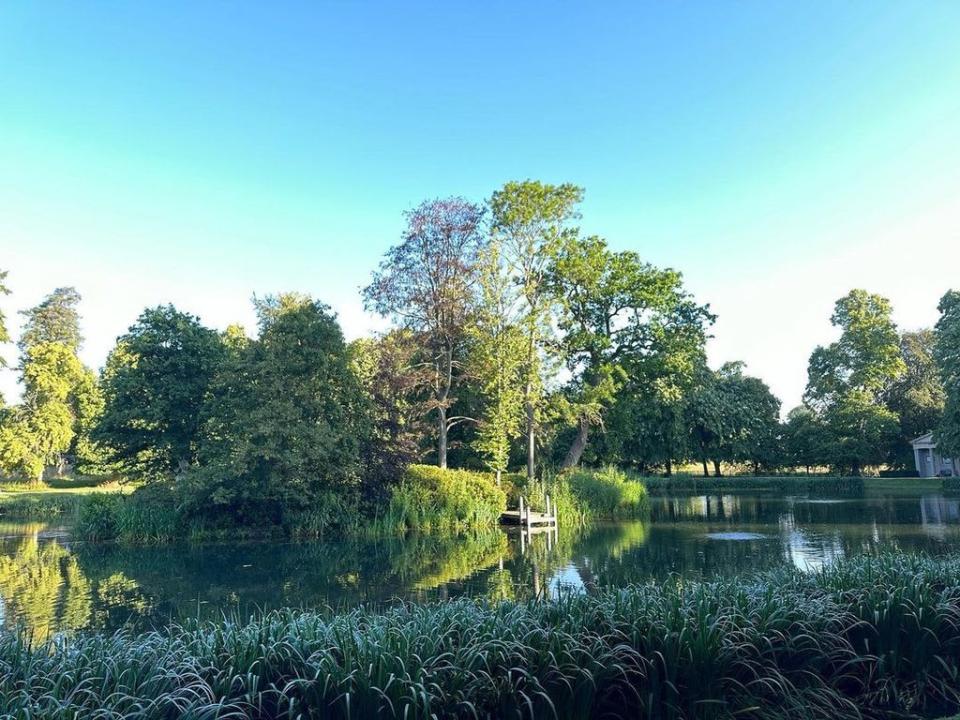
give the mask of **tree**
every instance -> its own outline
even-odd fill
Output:
[[[572,376],[571,389],[577,432],[563,462],[564,468],[577,465],[587,445],[590,426],[602,424],[602,416],[626,381],[628,364],[641,365],[645,359],[671,354],[687,354],[703,345],[706,338],[706,328],[714,319],[706,306],[697,305],[683,288],[680,274],[672,270],[661,270],[641,261],[634,252],[610,252],[605,241],[594,236],[585,240],[569,236],[558,251],[550,270],[550,286],[562,304],[558,324],[563,336],[559,344]]]
[[[22,352],[32,346],[44,343],[61,343],[76,354],[82,344],[82,338],[79,327],[79,313],[77,308],[82,298],[74,287],[63,287],[56,289],[37,306],[20,313],[26,318],[18,345]]]
[[[93,436],[123,473],[150,480],[170,480],[183,477],[188,469],[196,464],[201,438],[203,408],[208,398],[212,379],[224,357],[224,345],[217,333],[201,325],[199,319],[167,305],[145,310],[109,355],[102,377],[104,409]]]
[[[936,430],[936,437],[940,451],[946,456],[960,459],[960,291],[949,291],[943,297],[938,306],[941,316],[935,327],[936,342],[934,355],[945,390],[945,406],[942,418]]]
[[[786,462],[793,467],[803,467],[809,475],[812,467],[828,462],[826,445],[828,441],[827,431],[820,417],[809,407],[801,405],[791,410],[788,414],[784,429],[784,449]]]
[[[549,342],[552,331],[553,311],[553,298],[549,285],[548,273],[554,258],[562,244],[579,232],[573,223],[579,216],[577,208],[583,197],[583,189],[571,184],[554,185],[529,180],[518,182],[508,182],[490,198],[492,239],[497,243],[508,271],[518,289],[520,300],[516,318],[511,319],[523,334],[524,349],[521,379],[525,414],[527,474],[531,479],[535,476],[536,440],[539,414],[543,400],[544,370],[549,367],[552,349]]]
[[[0,309],[0,345],[9,343],[11,339],[6,324],[6,317],[2,309]],[[6,284],[6,279],[8,275],[8,271],[4,271],[0,270],[0,296],[10,295],[10,291]],[[7,364],[6,359],[0,354],[0,369],[6,368]],[[0,406],[2,406],[2,396],[0,396]]]
[[[37,483],[42,482],[44,470],[48,465],[58,462],[69,449],[76,436],[73,391],[83,380],[85,369],[71,349],[59,342],[39,342],[26,348],[21,363],[22,381],[24,386],[23,401],[19,406],[5,411],[0,427],[0,467],[7,473],[24,476]]]
[[[428,432],[425,422],[425,408],[428,404],[433,373],[419,361],[420,344],[415,334],[410,329],[400,328],[372,338],[362,338],[351,343],[348,349],[352,368],[369,402],[372,426],[372,438],[363,451],[363,479],[367,496],[377,496],[399,479],[407,465],[420,459],[423,454],[420,441]]]
[[[511,443],[521,432],[523,403],[522,376],[525,343],[522,330],[510,320],[515,316],[516,292],[504,267],[498,244],[493,242],[481,259],[479,277],[480,297],[474,320],[470,327],[470,375],[477,380],[484,403],[484,411],[473,446],[484,458],[487,465],[496,475],[498,486],[508,465]]]
[[[452,393],[460,379],[465,328],[472,302],[476,260],[483,241],[480,225],[483,214],[481,208],[460,197],[425,202],[406,215],[407,227],[401,243],[389,250],[372,282],[363,292],[366,308],[392,317],[402,326],[421,334],[434,375],[432,408],[437,412],[437,460],[440,467],[447,467],[448,434],[451,427],[470,418],[449,416],[449,409],[457,400]]]
[[[189,500],[196,513],[228,513],[243,523],[255,523],[267,520],[280,524],[289,512],[304,511],[324,493],[357,486],[362,452],[370,437],[370,408],[351,365],[350,357],[338,323],[328,307],[303,295],[285,294],[258,301],[259,337],[223,364],[212,386],[212,397],[207,409],[201,468],[191,473],[189,480]]]
[[[881,462],[888,457],[896,435],[889,434],[889,421],[897,422],[897,416],[883,405],[882,394],[906,369],[900,346],[898,331],[891,318],[892,309],[888,299],[860,290],[854,290],[837,302],[830,322],[841,329],[840,339],[828,346],[816,348],[810,358],[805,399],[825,420],[832,438],[829,446],[835,454],[833,463],[850,467],[853,474],[859,474],[864,464]],[[885,449],[880,445],[890,443]]]
[[[883,394],[885,405],[899,417],[900,430],[893,456],[894,462],[903,467],[913,467],[914,459],[910,441],[938,427],[943,416],[945,400],[944,389],[934,357],[936,338],[932,330],[927,329],[914,332],[904,332],[900,339],[901,352],[905,363],[905,372],[893,381]]]

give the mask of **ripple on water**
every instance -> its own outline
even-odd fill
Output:
[[[765,539],[767,536],[762,534],[750,532],[715,532],[706,534],[706,538],[713,540],[742,541]]]

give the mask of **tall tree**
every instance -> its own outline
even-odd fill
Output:
[[[812,467],[830,461],[827,456],[827,431],[821,419],[811,408],[802,405],[792,409],[788,414],[783,430],[784,438],[784,459],[791,467],[803,467],[809,475]]]
[[[888,456],[897,433],[890,435],[889,424],[897,421],[896,415],[883,406],[881,393],[906,370],[900,346],[898,331],[891,318],[892,309],[888,299],[860,290],[853,290],[837,302],[830,322],[841,329],[841,338],[828,346],[816,348],[810,358],[805,400],[822,414],[833,437],[831,445],[835,453],[834,463],[850,467],[853,474],[859,474],[864,464],[880,462],[884,459],[884,442]]]
[[[960,291],[949,291],[943,297],[938,306],[941,316],[936,325],[936,342],[934,355],[945,390],[945,406],[942,418],[936,431],[939,448],[944,455],[954,458],[955,464],[960,456]]]
[[[934,357],[936,338],[933,330],[925,329],[914,332],[904,332],[900,339],[900,346],[905,365],[905,372],[893,381],[883,394],[883,399],[887,407],[899,417],[900,431],[894,451],[893,461],[903,467],[913,467],[914,459],[910,441],[938,427],[943,416],[945,400],[944,388]]]
[[[605,241],[594,236],[584,240],[570,237],[563,242],[550,269],[550,287],[560,300],[559,327],[562,333],[560,347],[572,376],[571,393],[577,432],[563,462],[564,468],[577,465],[587,445],[590,426],[602,424],[602,416],[626,381],[628,365],[642,365],[645,360],[673,353],[686,355],[702,347],[706,338],[706,328],[714,319],[707,307],[696,304],[683,288],[681,275],[673,270],[663,270],[642,262],[634,252],[610,252]]]
[[[209,395],[210,383],[224,356],[224,344],[216,332],[201,325],[199,319],[167,305],[145,310],[125,335],[121,336],[107,360],[102,377],[104,408],[94,436],[123,473],[151,480],[167,480],[183,477],[187,470],[196,463],[201,437],[202,412]]]
[[[74,287],[64,287],[56,289],[38,305],[20,313],[26,317],[18,346],[23,351],[32,346],[44,343],[61,343],[73,352],[79,351],[83,340],[80,332],[78,307],[81,297]]]
[[[362,449],[370,440],[369,405],[353,369],[340,327],[328,307],[303,295],[287,294],[258,301],[259,336],[222,365],[212,387],[212,398],[206,409],[206,430],[202,452],[203,465],[188,478],[192,505],[198,512],[227,513],[248,524],[262,521],[283,522],[287,512],[306,510],[325,491],[358,485]]]
[[[366,308],[392,317],[402,326],[421,334],[434,372],[432,408],[437,413],[437,460],[440,467],[447,467],[448,434],[451,427],[470,418],[451,416],[450,409],[456,400],[454,391],[462,373],[462,350],[466,335],[465,329],[473,298],[476,259],[483,243],[481,223],[483,213],[480,207],[461,198],[427,201],[406,215],[407,226],[400,244],[390,249],[371,283],[363,292]]]
[[[480,289],[478,306],[470,330],[470,351],[469,372],[478,384],[484,403],[484,412],[478,427],[474,447],[484,458],[487,465],[496,475],[498,485],[508,465],[511,443],[521,432],[523,403],[522,378],[525,345],[522,330],[513,321],[517,299],[516,289],[503,265],[499,245],[495,240],[483,255],[480,263],[479,278]]]
[[[538,417],[543,400],[544,373],[550,363],[554,300],[549,284],[549,271],[555,256],[564,242],[576,236],[578,231],[573,223],[579,218],[578,206],[583,196],[583,189],[571,184],[554,185],[529,180],[507,183],[490,198],[492,236],[519,291],[521,302],[515,324],[523,331],[524,348],[522,383],[525,414],[527,474],[531,479],[535,476]]]
[[[21,362],[23,401],[19,406],[5,411],[3,420],[0,424],[0,468],[10,474],[23,476],[36,483],[42,482],[45,467],[59,461],[69,449],[76,436],[76,419],[73,398],[74,389],[83,382],[85,369],[71,349],[59,342],[37,342],[26,348]]]

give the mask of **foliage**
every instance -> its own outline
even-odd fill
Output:
[[[666,355],[683,356],[702,347],[706,339],[706,329],[714,320],[707,307],[698,305],[683,288],[681,274],[672,270],[661,270],[641,261],[634,252],[611,252],[604,240],[594,237],[583,239],[567,236],[556,254],[549,276],[552,291],[560,300],[559,328],[562,332],[561,346],[566,363],[573,376],[570,391],[578,431],[563,463],[565,468],[577,465],[586,446],[590,426],[602,425],[602,415],[628,380],[629,372],[658,361],[663,364]]]
[[[6,315],[0,307],[0,346],[10,342],[11,338],[6,323]],[[0,297],[7,296],[11,292],[6,284],[6,279],[8,275],[8,271],[0,270]],[[0,371],[7,366],[7,360],[0,354]],[[0,395],[0,409],[4,404],[2,395]]]
[[[523,402],[522,378],[525,346],[522,330],[512,320],[517,297],[505,268],[498,244],[494,243],[482,254],[479,264],[479,280],[480,296],[473,320],[468,329],[470,342],[468,372],[478,385],[483,400],[484,410],[478,426],[474,447],[498,478],[507,470],[512,441],[521,434]]]
[[[0,638],[0,712],[14,717],[85,718],[135,715],[149,706],[157,716],[360,717],[462,717],[466,706],[475,717],[639,718],[752,717],[758,720],[810,717],[942,716],[960,709],[956,678],[960,668],[960,595],[958,562],[894,555],[844,561],[812,575],[783,569],[743,579],[652,584],[526,603],[459,600],[427,605],[408,605],[380,613],[364,609],[341,614],[281,611],[248,620],[193,623],[137,635],[126,629],[109,636],[87,634],[35,644],[10,633]]]
[[[571,492],[586,519],[609,519],[646,516],[650,509],[646,488],[642,482],[630,478],[623,472],[613,467],[591,471],[581,470],[570,472],[567,477]]]
[[[25,318],[18,345],[23,353],[33,346],[52,343],[63,345],[75,354],[82,344],[82,338],[79,327],[79,314],[77,308],[82,298],[74,287],[64,287],[56,289],[37,306],[21,313]]]
[[[401,483],[393,489],[385,516],[379,524],[386,533],[413,531],[422,532],[441,532],[467,530],[484,530],[495,526],[506,508],[506,494],[488,475],[462,470],[453,470],[421,465],[411,465],[407,470]]]
[[[645,477],[641,479],[650,494],[669,494],[689,492],[702,493],[731,492],[771,492],[783,495],[790,494],[803,494],[833,496],[837,495],[858,497],[863,495],[865,488],[864,477],[822,476],[799,475],[789,476],[751,476],[701,477],[676,475],[671,477]]]
[[[460,197],[426,202],[406,214],[407,228],[400,244],[391,248],[371,284],[363,292],[366,307],[398,320],[402,326],[420,334],[424,347],[423,362],[433,369],[431,410],[437,411],[438,433],[437,451],[439,467],[447,467],[447,435],[451,427],[467,419],[461,416],[449,416],[448,410],[457,402],[453,393],[462,373],[463,361],[462,355],[476,274],[475,267],[482,243],[480,228],[483,212],[480,207]]]
[[[180,478],[196,463],[201,442],[202,412],[209,395],[210,384],[224,356],[224,347],[217,333],[202,326],[197,318],[168,305],[145,310],[125,335],[120,338],[107,360],[102,379],[104,409],[93,436],[122,473],[152,481]]]
[[[896,440],[898,416],[882,404],[882,392],[906,371],[906,365],[903,359],[897,330],[890,316],[892,311],[889,300],[862,290],[854,290],[837,301],[831,323],[841,328],[841,338],[827,347],[818,347],[810,357],[806,399],[822,416],[829,430],[828,456],[832,463],[849,467],[854,475],[859,474],[863,465],[880,463],[888,458]]]
[[[809,474],[811,467],[821,464],[829,464],[830,460],[827,453],[828,431],[822,419],[808,406],[798,406],[789,412],[783,430],[784,464],[793,467],[804,467]]]
[[[940,373],[945,391],[945,407],[942,420],[936,430],[937,441],[943,454],[955,458],[960,458],[960,291],[949,291],[941,300],[938,308],[941,314],[936,326],[936,342],[934,354]]]
[[[553,364],[554,347],[550,340],[553,333],[554,298],[549,285],[549,273],[552,262],[563,243],[575,237],[578,231],[573,222],[580,217],[577,208],[583,197],[583,189],[571,184],[554,185],[528,180],[519,182],[509,182],[493,194],[489,202],[491,213],[491,234],[519,296],[515,314],[508,322],[521,330],[524,347],[521,376],[525,416],[527,473],[531,479],[535,474],[536,439],[544,397],[544,381]]]
[[[200,456],[203,464],[183,482],[190,513],[197,517],[229,516],[237,525],[282,524],[285,513],[306,511],[323,492],[357,487],[362,448],[370,435],[369,406],[350,364],[349,355],[338,323],[327,306],[304,296],[283,295],[262,300],[257,306],[261,333],[241,351],[228,356],[210,387],[212,397],[206,409],[205,440]]]
[[[123,511],[124,497],[118,493],[94,493],[84,496],[80,503],[78,519],[74,532],[77,537],[87,540],[96,541],[115,540],[120,534],[121,523],[120,516]]]

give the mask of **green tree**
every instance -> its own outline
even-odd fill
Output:
[[[64,344],[56,342],[42,342],[26,347],[21,362],[21,379],[24,387],[22,404],[5,411],[0,428],[0,467],[6,473],[25,477],[36,483],[42,482],[44,471],[47,466],[61,461],[76,437],[75,389],[83,383],[86,370],[72,350]]]
[[[212,387],[213,396],[206,413],[206,438],[201,455],[202,467],[190,475],[190,501],[195,512],[228,514],[243,523],[282,522],[288,513],[306,510],[324,493],[342,491],[358,484],[362,451],[370,436],[370,409],[354,370],[339,325],[327,306],[301,295],[284,294],[257,302],[260,335],[241,352],[224,363]]]
[[[480,299],[470,329],[469,375],[478,383],[484,409],[473,445],[496,476],[498,485],[507,469],[512,441],[521,434],[523,402],[522,377],[525,344],[522,329],[512,322],[518,300],[516,290],[503,264],[498,243],[494,241],[483,255],[479,272]]]
[[[784,436],[784,461],[793,467],[803,467],[809,475],[811,468],[829,461],[827,447],[829,436],[822,420],[811,408],[802,405],[793,409],[788,413],[783,432]]]
[[[626,382],[628,365],[639,366],[648,358],[661,358],[667,353],[687,355],[703,346],[706,338],[706,328],[714,319],[707,307],[696,304],[683,288],[680,274],[672,270],[661,270],[641,261],[634,252],[610,252],[605,241],[594,236],[585,240],[569,236],[558,250],[550,274],[551,288],[560,300],[561,310],[558,321],[562,336],[560,343],[563,356],[573,377],[570,390],[577,431],[563,461],[564,468],[577,465],[587,445],[590,426],[601,425],[603,414]]]
[[[201,438],[202,412],[209,395],[211,381],[225,355],[224,343],[216,332],[202,326],[197,318],[168,305],[145,310],[127,333],[119,338],[116,346],[109,356],[102,377],[104,403],[103,412],[94,433],[94,439],[101,444],[110,460],[125,474],[150,480],[166,480],[183,477],[187,470],[196,464]]]
[[[828,445],[835,454],[832,463],[852,469],[852,474],[860,474],[863,465],[881,462],[889,457],[897,433],[890,436],[888,422],[892,419],[897,424],[897,416],[883,405],[883,393],[906,369],[901,350],[899,334],[891,318],[892,309],[888,299],[860,290],[854,290],[837,302],[830,322],[841,329],[841,338],[828,346],[816,348],[810,358],[805,399],[824,419],[832,437]]]
[[[11,339],[6,324],[6,317],[1,307],[0,310],[0,345],[9,343]],[[6,284],[6,279],[8,275],[8,271],[0,270],[0,297],[9,295],[10,291]],[[6,359],[0,354],[0,369],[6,368],[7,364]],[[3,405],[2,396],[0,396],[0,408]]]
[[[945,405],[942,418],[936,430],[936,436],[939,448],[944,455],[954,458],[955,464],[960,456],[960,291],[949,291],[943,297],[938,306],[941,316],[935,327],[936,341],[934,355],[945,390]]]
[[[518,290],[520,300],[516,317],[510,321],[522,331],[524,346],[521,378],[525,416],[527,475],[531,478],[535,477],[536,459],[536,439],[544,395],[544,376],[551,368],[553,349],[550,341],[554,316],[554,299],[549,284],[549,271],[557,252],[565,241],[576,236],[578,230],[573,224],[579,217],[577,208],[583,197],[583,189],[571,184],[554,185],[529,180],[507,183],[490,198],[492,239],[497,244],[506,267]]]
[[[887,407],[899,417],[900,430],[893,456],[894,463],[902,467],[913,467],[914,459],[910,441],[938,427],[943,417],[945,401],[945,392],[934,357],[936,338],[933,330],[925,329],[920,331],[903,333],[900,339],[900,346],[905,365],[905,372],[893,381],[883,394],[883,399]]]
[[[427,361],[434,371],[432,401],[428,408],[437,412],[437,461],[440,468],[447,467],[448,433],[453,426],[472,418],[450,415],[450,409],[456,400],[454,392],[462,373],[466,327],[472,303],[476,260],[483,243],[480,225],[483,214],[481,208],[460,197],[426,202],[407,214],[407,227],[401,243],[389,250],[372,282],[362,293],[367,308],[392,317],[403,327],[413,330],[422,337]]]
[[[75,353],[80,349],[83,340],[80,331],[78,306],[82,298],[74,287],[63,287],[56,289],[38,305],[21,313],[25,318],[20,340],[18,344],[22,352],[32,346],[47,343],[60,343]]]

